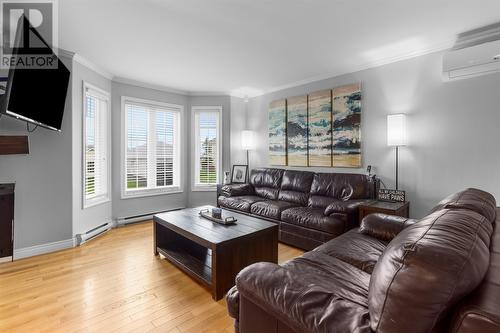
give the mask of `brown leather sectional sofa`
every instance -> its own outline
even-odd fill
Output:
[[[287,243],[303,249],[310,250],[359,225],[358,218],[358,205],[374,199],[378,183],[376,179],[360,174],[324,173],[267,168],[253,169],[249,178],[249,184],[223,186],[218,199],[219,206],[279,223],[280,227],[279,236],[281,242]]]
[[[360,227],[352,230],[299,257],[287,262],[280,266],[272,263],[257,263],[242,270],[237,277],[235,286],[227,295],[229,314],[235,318],[236,330],[242,333],[258,333],[359,332],[403,333],[418,332],[491,333],[500,331],[500,229],[496,227],[500,221],[500,212],[492,195],[476,189],[467,189],[443,200],[425,218],[414,220],[379,214],[370,215],[364,218]]]

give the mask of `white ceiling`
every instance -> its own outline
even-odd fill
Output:
[[[59,24],[60,48],[75,52],[99,65],[115,76],[190,92],[228,92],[243,87],[251,87],[265,91],[303,81],[349,72],[414,55],[450,47],[459,33],[500,21],[500,0],[271,0],[59,0]]]

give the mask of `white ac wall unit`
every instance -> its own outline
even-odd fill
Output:
[[[443,59],[443,78],[446,80],[462,79],[500,71],[500,40],[494,41],[450,51],[444,54]]]

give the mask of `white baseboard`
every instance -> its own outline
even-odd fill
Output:
[[[66,249],[71,248],[75,246],[75,241],[72,237],[71,239],[64,240],[55,242],[37,245],[18,249],[14,249],[14,260],[30,257],[57,251]]]

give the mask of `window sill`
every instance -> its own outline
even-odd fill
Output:
[[[216,192],[217,190],[217,185],[194,185],[192,188],[192,192]]]
[[[176,194],[183,193],[183,190],[179,187],[175,187],[167,189],[149,190],[144,190],[132,191],[128,192],[122,191],[121,198],[122,199],[129,199],[145,197],[164,195]]]
[[[110,197],[106,197],[100,197],[88,199],[84,199],[83,205],[83,209],[85,209],[93,207],[107,203],[112,201],[111,200]]]

